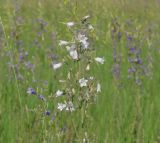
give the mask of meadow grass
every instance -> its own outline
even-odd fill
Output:
[[[62,1],[56,0],[0,0],[0,96],[0,143],[55,143],[82,142],[85,137],[92,143],[160,143],[160,68],[159,64],[160,60],[160,50],[159,46],[160,30],[160,20],[159,16],[160,0],[79,0],[66,0]],[[55,92],[60,85],[56,81],[68,74],[67,66],[62,67],[61,71],[54,71],[51,66],[52,60],[57,55],[59,60],[66,55],[66,51],[62,48],[58,46],[60,40],[71,40],[72,36],[69,31],[63,23],[71,21],[79,22],[83,16],[91,15],[90,23],[94,26],[92,45],[96,50],[95,55],[105,57],[105,65],[94,65],[91,71],[92,76],[96,76],[102,87],[102,91],[98,96],[96,101],[88,107],[87,114],[87,119],[84,127],[81,127],[84,111],[74,112],[69,115],[61,112],[56,121],[51,122],[51,116],[42,116],[42,112],[47,109],[51,110],[52,115],[56,110],[58,101],[53,96]],[[133,44],[140,48],[144,68],[146,68],[146,73],[140,74],[141,85],[137,85],[134,78],[128,78],[128,69],[130,66],[127,44],[126,34],[132,35],[135,39]],[[27,95],[27,87],[33,87],[39,94],[43,94],[50,99],[47,104],[44,104],[34,96]],[[33,64],[25,65],[19,61],[20,53],[26,53],[25,59]],[[121,68],[115,69],[120,74],[113,76],[113,65],[117,65]],[[117,32],[121,32],[121,37],[118,41],[116,37]],[[116,49],[116,56],[118,60],[114,62],[114,49]],[[70,66],[75,66],[71,61]],[[59,129],[63,130],[60,133]]]

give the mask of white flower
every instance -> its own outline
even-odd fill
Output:
[[[88,38],[83,34],[81,34],[79,33],[77,38],[80,43],[82,43],[83,48],[86,49],[88,48],[89,44],[89,42],[87,42]]]
[[[92,76],[90,76],[89,79],[92,80],[95,78]]]
[[[91,70],[90,69],[90,65],[88,64],[86,68],[87,71]]]
[[[96,57],[95,60],[96,61],[101,64],[104,64],[104,60],[105,62],[104,58]]]
[[[97,87],[97,93],[101,92],[101,86],[98,82]]]
[[[59,90],[56,92],[56,97],[62,96],[63,95],[63,91]]]
[[[88,28],[90,30],[94,30],[93,26],[91,25],[89,25]]]
[[[65,24],[68,26],[66,27],[70,27],[74,26],[75,23],[73,22],[69,22]]]
[[[88,85],[87,84],[88,80],[84,79],[84,78],[80,79],[79,80],[80,87],[84,87]]]
[[[72,58],[74,60],[78,60],[78,53],[76,49],[76,45],[74,43],[71,47],[67,46],[66,45],[67,50]]]
[[[57,109],[59,109],[61,111],[66,108],[66,104],[60,103],[58,103]]]
[[[59,41],[59,46],[65,46],[69,44],[69,42],[62,40]]]
[[[62,63],[55,63],[57,64],[52,64],[54,70],[55,70],[61,67],[62,65]]]
[[[89,42],[85,41],[82,42],[82,47],[85,49],[87,49],[89,45]]]
[[[72,50],[74,51],[70,51],[70,56],[71,56],[73,60],[78,60],[78,54],[76,50]]]
[[[90,15],[87,15],[82,18],[85,20],[87,19],[90,18]]]
[[[67,104],[66,109],[66,111],[71,111],[71,112],[75,111],[75,109],[73,104],[70,100]]]
[[[76,49],[76,45],[74,44],[70,45],[72,46],[66,46],[67,51],[69,51],[69,52]]]

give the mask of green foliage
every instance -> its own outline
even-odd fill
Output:
[[[5,143],[48,143],[53,142],[57,143],[78,142],[82,142],[85,137],[92,143],[160,143],[160,68],[159,64],[160,60],[159,35],[160,31],[159,24],[160,26],[159,12],[160,4],[158,0],[149,1],[137,0],[132,1],[116,0],[66,0],[62,1],[56,0],[19,0],[15,1],[7,0],[1,0],[0,9],[0,142]],[[51,67],[52,61],[52,54],[55,54],[59,59],[65,55],[65,50],[58,46],[59,40],[70,40],[71,36],[64,23],[71,21],[77,22],[87,14],[91,15],[91,22],[95,30],[92,36],[92,43],[94,48],[96,48],[96,55],[104,55],[106,63],[101,66],[94,66],[91,71],[101,83],[102,87],[102,91],[98,96],[96,103],[90,106],[88,112],[88,119],[85,124],[85,129],[75,125],[80,125],[82,121],[83,111],[82,109],[81,114],[74,113],[70,116],[64,113],[58,117],[60,122],[52,122],[49,116],[43,116],[43,112],[46,108],[52,110],[53,116],[57,103],[54,96],[55,91],[59,85],[56,81],[68,73],[67,68],[63,67],[63,72],[55,73]],[[140,86],[136,85],[133,78],[128,78],[128,69],[130,65],[128,61],[128,50],[126,46],[126,32],[135,38],[135,45],[140,47],[144,66],[147,67],[147,75],[141,78],[142,82]],[[49,104],[44,104],[34,96],[27,96],[26,89],[31,86],[36,89],[37,93],[45,95],[49,100]],[[19,62],[20,53],[24,54],[27,50],[29,56],[23,57],[28,61],[35,65],[35,69],[26,69],[25,62]],[[111,33],[113,29],[113,23],[114,19],[119,24],[118,29],[115,25],[116,32],[114,38],[118,32],[121,32],[121,39],[118,41],[113,40]],[[115,78],[112,73],[114,64],[120,64],[120,78]],[[119,60],[115,63],[113,57],[113,52],[116,41]],[[60,127],[62,131],[67,123],[69,132],[66,134],[59,131]],[[48,81],[47,85],[44,81]]]

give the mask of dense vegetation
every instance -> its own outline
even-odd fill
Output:
[[[73,142],[96,143],[160,143],[160,68],[159,64],[160,60],[160,20],[159,16],[160,0],[26,0],[0,0],[0,143],[69,143]],[[66,44],[60,40],[70,41],[76,45],[77,49],[66,48]],[[58,61],[63,65],[56,65]],[[82,35],[77,37],[77,33]],[[69,94],[72,98],[67,98]],[[96,57],[102,57],[97,60]],[[90,50],[87,49],[89,44]]]

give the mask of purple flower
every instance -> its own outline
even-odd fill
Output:
[[[129,68],[128,71],[128,73],[132,73],[136,71],[135,70],[134,68]]]
[[[22,62],[24,58],[23,53],[20,53],[19,57],[19,61]]]
[[[45,114],[47,116],[48,116],[52,113],[49,111],[45,111],[44,115]]]
[[[136,48],[135,47],[131,47],[130,50],[131,53],[135,53],[136,52]]]
[[[25,65],[27,69],[34,70],[35,66],[36,65],[32,64],[29,60],[28,62],[25,62]]]
[[[31,95],[36,95],[36,91],[31,87],[30,86],[27,90],[27,93]]]
[[[45,101],[46,100],[44,96],[42,95],[38,95],[38,97],[40,100]]]
[[[140,57],[138,57],[135,59],[135,63],[140,64],[142,64],[142,61]]]

